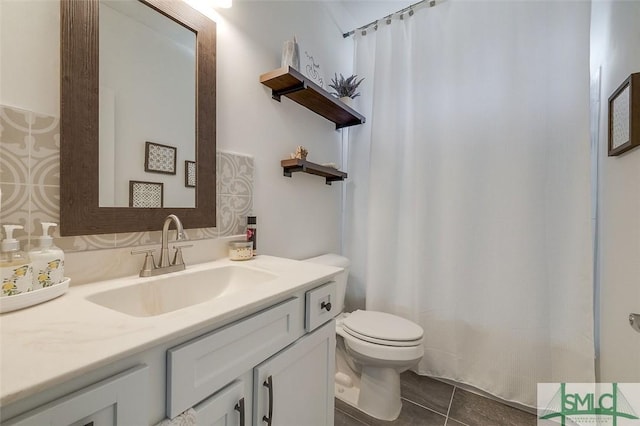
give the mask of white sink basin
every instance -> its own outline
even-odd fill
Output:
[[[143,282],[94,294],[87,296],[87,300],[97,304],[132,316],[141,317],[156,316],[243,291],[251,290],[255,286],[277,278],[275,274],[242,266],[232,265],[191,272],[187,271],[147,279]]]

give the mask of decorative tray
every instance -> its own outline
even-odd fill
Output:
[[[58,284],[48,287],[25,293],[9,296],[0,297],[0,313],[9,312],[34,305],[53,299],[65,293],[68,289],[70,281],[70,278],[65,278],[65,280]]]

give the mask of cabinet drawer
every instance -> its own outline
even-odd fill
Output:
[[[274,354],[300,337],[304,333],[301,315],[300,299],[294,298],[249,317],[169,350],[167,354],[167,417],[172,418],[206,398],[263,360]]]
[[[336,300],[336,282],[330,282],[322,286],[313,289],[306,292],[305,299],[305,331],[310,332],[333,318],[337,313],[333,307]]]
[[[147,365],[141,365],[73,393],[6,422],[6,426],[40,426],[44,425],[59,426],[65,426],[73,424],[107,424],[103,419],[109,419],[108,423],[120,425],[137,425],[148,424],[147,397],[148,369]]]

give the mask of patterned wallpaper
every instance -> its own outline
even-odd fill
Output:
[[[60,143],[58,118],[0,105],[0,224],[14,223],[24,225],[25,231],[16,231],[15,235],[27,248],[42,232],[40,221],[59,223],[59,201],[60,183],[59,149]],[[229,152],[218,151],[216,156],[217,168],[217,227],[186,230],[191,240],[213,238],[244,233],[247,216],[252,209],[254,164],[253,157]],[[67,252],[134,246],[160,243],[161,231],[61,237],[56,228],[54,243]]]

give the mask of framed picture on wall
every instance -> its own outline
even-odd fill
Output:
[[[186,160],[185,163],[185,187],[196,187],[196,162],[194,161],[190,161]]]
[[[145,145],[145,171],[149,172],[169,174],[176,175],[177,148],[171,146],[159,144],[147,141]]]
[[[634,73],[629,76],[614,92],[609,98],[608,119],[608,156],[617,156],[639,145],[640,145],[640,73]]]
[[[163,208],[163,183],[159,182],[153,182],[137,181],[129,180],[129,207],[146,208]]]

